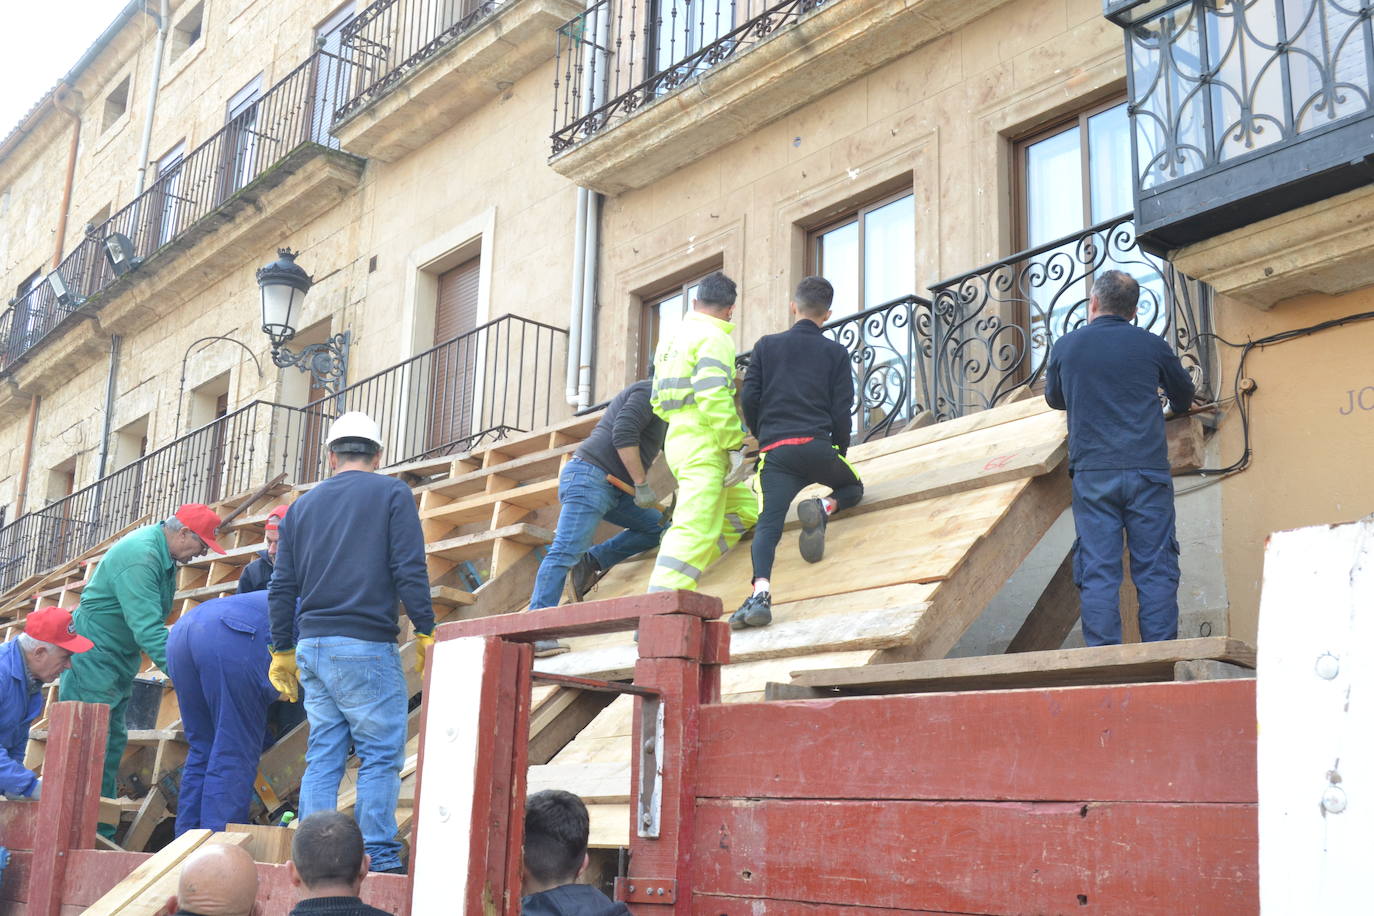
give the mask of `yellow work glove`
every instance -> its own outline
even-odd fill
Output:
[[[415,637],[416,641],[416,660],[414,670],[417,675],[423,675],[426,662],[426,654],[435,642],[433,634],[425,634],[417,633]]]
[[[299,697],[299,680],[295,649],[280,651],[272,650],[272,659],[268,674],[270,684],[279,691],[280,699],[289,702],[296,702]]]

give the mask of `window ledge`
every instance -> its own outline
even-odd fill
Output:
[[[550,159],[551,168],[580,185],[608,195],[642,188],[873,71],[924,44],[951,33],[1003,4],[1004,0],[926,0],[895,3],[890,0],[835,0],[779,31],[733,59],[720,63],[671,93],[661,97],[618,124]]]
[[[1264,310],[1286,299],[1312,293],[1339,295],[1374,283],[1374,195],[1374,187],[1364,187],[1281,214],[1180,249],[1170,258],[1181,272],[1210,284],[1218,292]]]
[[[203,33],[201,38],[196,41],[194,46],[183,51],[181,55],[174,60],[170,60],[170,48],[167,53],[169,57],[159,90],[163,89],[170,84],[188,68],[203,52],[208,41]]]
[[[501,93],[555,55],[557,28],[583,10],[579,0],[508,0],[479,23],[417,66],[400,81],[386,88],[368,104],[335,123],[331,129],[343,148],[357,155],[386,162],[393,161],[422,146]]]

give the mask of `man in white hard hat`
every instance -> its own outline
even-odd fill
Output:
[[[397,646],[399,599],[413,623],[419,643],[416,670],[422,672],[435,625],[420,521],[410,489],[401,481],[377,473],[383,444],[377,423],[361,412],[348,412],[336,419],[326,435],[332,476],[297,499],[280,525],[277,558],[268,588],[273,642],[269,680],[290,700],[303,686],[309,733],[299,805],[301,818],[321,810],[334,810],[351,743],[360,758],[355,812],[374,871],[403,873],[395,816],[407,736],[408,693]]]

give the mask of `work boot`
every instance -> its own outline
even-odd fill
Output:
[[[761,592],[750,596],[730,618],[731,629],[742,629],[748,627],[760,627],[767,626],[772,621],[771,608],[771,596],[769,592]]]
[[[798,516],[803,529],[799,538],[800,555],[808,562],[817,563],[823,558],[825,545],[825,532],[828,519],[822,498],[812,498],[798,504]]]
[[[558,640],[550,639],[538,640],[534,642],[534,656],[538,658],[550,657],[562,654],[570,651],[570,647]]]
[[[585,596],[595,585],[603,574],[603,572],[589,553],[585,553],[570,570],[570,583],[576,602],[582,602]]]

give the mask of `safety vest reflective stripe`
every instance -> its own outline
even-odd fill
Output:
[[[724,535],[722,535],[717,538],[716,545],[717,549],[720,554],[723,555],[728,551],[729,545]]]
[[[695,404],[695,398],[693,394],[689,392],[684,398],[658,398],[657,405],[663,412],[669,412],[680,409],[687,406],[691,406]]]
[[[744,524],[738,513],[727,513],[724,518],[738,535],[742,536],[746,533],[748,529]]]
[[[710,376],[692,382],[691,386],[694,391],[701,392],[712,390],[716,388],[728,386],[731,384],[731,380],[724,376]]]
[[[656,565],[682,574],[686,576],[695,582],[700,576],[702,571],[694,566],[678,559],[660,553],[656,560]]]
[[[693,370],[694,374],[701,371],[704,368],[716,368],[728,376],[733,373],[732,367],[719,360],[712,357],[703,356],[699,358]]]

